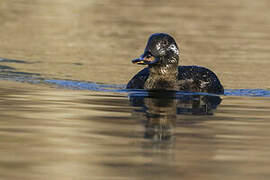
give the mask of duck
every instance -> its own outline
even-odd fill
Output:
[[[145,48],[144,53],[140,57],[133,60],[132,61],[133,64],[143,65],[147,66],[136,74],[127,84],[126,89],[134,89],[157,90],[179,91],[184,92],[199,92],[219,94],[224,94],[224,89],[218,78],[215,73],[207,68],[199,66],[191,65],[193,66],[178,66],[180,52],[177,44],[175,40],[171,35],[164,33],[153,33],[149,38]]]

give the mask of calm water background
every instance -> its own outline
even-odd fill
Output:
[[[177,0],[163,1],[83,0],[76,1],[70,0],[1,0],[0,5],[0,153],[0,179],[227,179],[270,179],[270,173],[270,121],[270,92],[270,59],[270,24],[269,1],[236,0],[222,1]],[[176,114],[175,100],[170,101],[164,106],[148,98],[145,92],[128,92],[123,90],[124,86],[133,75],[143,67],[130,64],[130,60],[138,56],[143,52],[148,36],[155,32],[167,32],[175,37],[181,49],[181,65],[200,65],[212,69],[218,76],[225,87],[226,93],[221,103],[212,115],[195,115],[187,111]],[[144,106],[131,105],[130,99],[134,94],[144,100]],[[157,110],[164,116],[156,118],[150,114]],[[190,110],[190,104],[180,103],[183,110]],[[152,131],[157,126],[163,130]]]

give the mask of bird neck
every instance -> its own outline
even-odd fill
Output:
[[[176,65],[168,64],[170,65],[166,64],[168,65],[164,65],[160,64],[162,65],[149,66],[149,76],[153,77],[153,78],[157,77],[155,78],[166,78],[171,77],[171,78],[175,77],[176,78],[178,74],[178,66]]]
[[[149,66],[149,76],[147,80],[146,81],[145,86],[144,88],[149,90],[150,89],[156,89],[173,90],[177,90],[177,86],[178,74],[178,64],[157,64],[155,65]]]
[[[170,79],[173,78],[177,78],[178,74],[178,66],[179,56],[175,54],[167,54],[169,55],[159,58],[157,63],[149,65],[148,67],[149,67],[150,76],[160,78],[166,78],[170,77]]]

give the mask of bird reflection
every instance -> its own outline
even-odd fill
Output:
[[[130,99],[131,105],[137,107],[141,107],[140,109],[134,110],[135,112],[133,113],[135,116],[143,114],[144,119],[146,119],[145,124],[145,130],[144,137],[156,141],[165,141],[173,139],[173,133],[175,125],[181,115],[189,115],[194,116],[213,115],[215,110],[222,101],[219,96],[205,95],[190,94],[178,93],[175,91],[148,91],[148,94],[143,96],[138,93],[133,93],[129,95]]]

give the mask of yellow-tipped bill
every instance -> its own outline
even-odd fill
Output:
[[[152,56],[153,57],[145,58],[140,58],[132,60],[132,63],[142,65],[146,65],[151,64],[155,62],[155,58]]]

